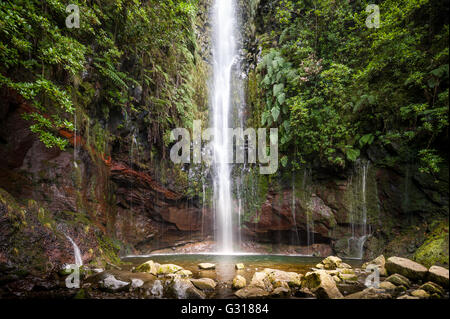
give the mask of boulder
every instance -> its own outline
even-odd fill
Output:
[[[112,275],[107,275],[103,280],[99,282],[100,288],[110,292],[115,292],[127,290],[130,286],[130,283],[128,282],[121,281],[117,279]]]
[[[388,274],[393,274],[397,273],[402,275],[406,277],[411,280],[416,281],[423,280],[428,272],[427,268],[420,264],[408,259],[400,257],[390,257],[387,261],[385,266]]]
[[[265,290],[258,287],[255,287],[249,286],[235,292],[235,294],[238,298],[243,299],[259,299],[264,298],[269,296],[269,292]]]
[[[302,287],[310,289],[318,298],[325,299],[335,299],[343,297],[341,293],[338,289],[335,282],[331,276],[322,270],[312,272],[308,272],[305,276],[302,281]]]
[[[273,286],[271,282],[267,272],[255,272],[250,283],[250,286],[260,288],[270,292],[271,291],[273,290]]]
[[[194,286],[190,280],[179,277],[175,277],[169,284],[167,290],[167,296],[178,299],[205,299],[206,295],[201,291]]]
[[[203,278],[199,279],[191,279],[191,281],[195,287],[199,289],[204,291],[207,290],[214,290],[216,286],[216,282],[212,279],[208,278]]]
[[[356,281],[341,282],[343,281],[339,282],[341,283],[337,283],[337,286],[339,290],[344,296],[358,292],[359,292],[367,288],[362,282]]]
[[[342,264],[342,259],[338,258],[340,257],[332,256],[330,256],[326,258],[320,263],[324,265],[324,269],[330,270],[334,270],[335,269],[340,268],[341,262]]]
[[[399,274],[394,274],[385,279],[387,280],[386,281],[390,282],[397,286],[404,286],[408,289],[411,285],[409,279]]]
[[[417,297],[421,299],[426,299],[430,297],[430,296],[426,291],[421,289],[418,289],[411,292],[411,294],[412,296]]]
[[[137,267],[136,268],[134,271],[137,272],[142,272],[149,273],[155,275],[157,275],[160,265],[159,264],[152,261],[152,260],[146,261],[148,262],[143,263]]]
[[[131,279],[131,288],[135,289],[138,288],[142,287],[144,285],[144,281],[140,279]]]
[[[290,287],[300,287],[301,285],[301,275],[294,272],[287,272],[279,270],[267,268],[262,271],[267,274],[270,282],[275,288],[283,286],[283,283],[285,283]]]
[[[245,287],[246,285],[246,280],[243,276],[237,275],[233,280],[233,281],[232,285],[233,289],[241,289]]]
[[[386,291],[382,289],[372,288],[367,288],[362,291],[348,295],[348,296],[344,297],[344,299],[391,299],[392,297],[390,294],[386,293]]]
[[[431,295],[436,294],[440,296],[443,296],[445,292],[444,291],[442,287],[437,284],[433,282],[427,282],[418,288],[425,291]]]
[[[204,270],[212,270],[216,268],[215,264],[209,263],[202,263],[198,264],[199,269]]]
[[[388,281],[383,281],[385,282],[381,282],[379,286],[380,289],[389,290],[387,291],[392,290],[392,291],[397,290],[397,286],[392,283]]]
[[[245,265],[241,263],[239,263],[235,265],[235,269],[238,270],[243,270],[245,267]]]
[[[407,290],[408,289],[404,286],[403,285],[397,286],[392,283],[388,281],[383,281],[385,282],[381,282],[378,288],[386,290],[389,293],[393,293],[391,294],[397,295]]]
[[[449,288],[449,270],[445,268],[438,266],[431,266],[429,270],[427,278],[428,278],[428,280],[436,283],[448,290]]]
[[[164,265],[160,265],[157,272],[158,275],[163,275],[174,274],[182,270],[183,268],[177,265],[171,264],[162,264]]]

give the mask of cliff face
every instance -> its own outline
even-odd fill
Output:
[[[30,124],[21,117],[34,106],[12,90],[2,87],[0,96],[0,262],[20,264],[38,271],[53,269],[63,263],[73,262],[73,248],[64,235],[70,236],[80,247],[84,261],[103,265],[116,262],[118,254],[141,253],[208,240],[214,234],[212,210],[200,202],[199,188],[182,167],[171,165],[163,135],[168,132],[152,120],[156,106],[151,103],[135,113],[129,104],[122,111],[112,108],[107,119],[96,108],[99,101],[95,100],[93,109],[77,113],[77,132],[60,130],[57,134],[71,142],[66,151],[46,147],[29,128]],[[442,263],[448,262],[448,167],[443,163],[441,174],[433,177],[419,172],[415,163],[408,161],[390,163],[385,159],[401,154],[397,149],[374,145],[361,156],[366,160],[344,171],[334,171],[316,164],[311,171],[298,173],[293,177],[286,171],[280,172],[280,181],[268,183],[261,203],[245,220],[242,234],[245,239],[265,245],[270,252],[280,244],[297,244],[293,252],[327,254],[332,252],[344,256],[354,256],[359,252],[350,242],[365,235],[364,245],[365,257],[373,257],[380,253],[438,259]],[[199,4],[195,30],[197,45],[192,54],[197,58],[191,70],[195,77],[189,82],[196,90],[199,110],[190,110],[191,115],[207,118],[207,87],[205,83],[209,71],[206,64],[210,61],[208,12],[209,0]],[[258,1],[245,2],[242,16],[245,48],[246,70],[257,63],[259,51],[256,28],[252,23],[257,12]],[[158,91],[165,90],[164,84],[156,90],[152,85],[141,83],[132,93],[137,102]],[[91,81],[96,91],[104,89],[99,81]],[[179,86],[182,81],[176,73],[174,82]]]

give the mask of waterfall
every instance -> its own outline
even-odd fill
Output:
[[[296,242],[293,244],[297,245],[300,245],[300,239],[297,225],[296,212],[296,198],[295,179],[295,172],[293,172],[292,175],[292,198],[291,207],[293,222],[295,226],[296,238]]]
[[[349,251],[350,254],[356,253],[354,257],[361,259],[363,258],[364,250],[364,245],[368,236],[367,229],[367,180],[369,170],[370,162],[357,162],[357,174],[358,176],[356,188],[354,191],[354,202],[358,204],[353,205],[353,211],[350,217],[351,231],[352,236],[348,239]]]
[[[74,250],[75,264],[78,266],[82,266],[83,264],[83,263],[79,247],[76,244],[69,235],[65,235],[67,239],[71,242],[72,245]]]
[[[213,80],[214,84],[213,88],[212,97],[213,129],[214,139],[213,143],[214,157],[214,202],[217,226],[217,241],[219,251],[223,253],[231,253],[233,250],[233,235],[231,181],[231,170],[229,162],[232,157],[228,152],[229,138],[227,135],[231,110],[231,89],[232,69],[237,59],[236,40],[234,35],[236,22],[235,17],[235,13],[233,0],[215,0],[213,11]]]

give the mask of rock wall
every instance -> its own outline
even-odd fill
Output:
[[[73,249],[63,234],[71,236],[81,249],[84,262],[114,262],[117,254],[142,253],[209,240],[214,233],[212,210],[202,206],[198,195],[189,195],[186,173],[170,164],[164,151],[156,160],[151,154],[154,134],[138,116],[131,120],[133,125],[147,133],[137,137],[139,143],[134,142],[132,133],[113,129],[114,125],[103,125],[103,129],[96,129],[101,119],[93,115],[80,116],[80,132],[59,132],[71,142],[71,147],[64,151],[46,148],[29,129],[29,124],[21,116],[33,107],[14,92],[1,88],[0,93],[0,243],[0,262],[31,263],[38,269],[51,268],[73,259]],[[380,253],[413,256],[419,251],[419,256],[431,256],[448,263],[448,165],[443,165],[441,175],[434,177],[419,173],[416,164],[403,161],[392,164],[386,162],[387,156],[398,155],[397,151],[374,145],[365,155],[370,164],[366,179],[366,198],[364,206],[361,196],[361,169],[357,167],[341,172],[330,172],[315,166],[306,182],[303,174],[294,177],[296,187],[284,182],[269,189],[259,209],[245,223],[241,233],[251,247],[252,243],[283,245],[293,243],[298,246],[294,252],[307,253],[313,252],[327,254],[333,251],[341,256],[352,256],[355,252],[349,249],[349,238],[363,236],[362,228],[366,224],[365,257],[374,257]],[[202,58],[207,62],[210,58],[208,40],[210,29],[206,11],[210,2],[205,1],[198,18],[197,35]],[[249,65],[256,61],[258,53],[254,27],[246,23],[245,54]],[[243,12],[242,21],[253,20],[258,0],[242,4],[249,10]],[[101,151],[95,146],[98,136],[113,136],[117,139],[106,144]],[[435,233],[436,226],[444,233],[444,240]],[[365,208],[367,221],[363,224],[361,213]],[[110,121],[114,122],[119,115],[113,116]],[[435,244],[433,234],[441,244]],[[435,257],[444,251],[444,257]],[[434,221],[442,221],[438,226]]]

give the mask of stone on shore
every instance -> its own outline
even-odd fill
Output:
[[[367,288],[362,291],[348,295],[348,296],[344,297],[344,299],[391,299],[392,297],[390,294],[386,293],[386,291],[382,289],[378,289],[373,287],[371,288]]]
[[[329,270],[334,270],[338,268],[342,268],[340,266],[342,263],[342,259],[338,258],[340,257],[332,256],[330,256],[326,258],[320,263],[324,266],[324,269]]]
[[[411,294],[412,296],[417,297],[421,299],[426,299],[430,297],[430,296],[426,291],[421,289],[418,289],[411,292]]]
[[[212,279],[208,278],[203,278],[199,279],[191,279],[191,281],[195,287],[199,289],[204,291],[207,290],[214,290],[216,286],[216,282]]]
[[[201,263],[199,264],[198,265],[199,269],[204,270],[214,270],[216,266],[214,265],[216,264],[208,263]]]
[[[131,279],[131,288],[135,289],[138,288],[142,287],[144,285],[144,281],[140,279]]]
[[[312,272],[308,272],[305,276],[302,281],[302,287],[310,289],[318,298],[323,299],[337,299],[343,297],[341,293],[337,287],[335,282],[333,278],[323,270],[319,270]]]
[[[408,278],[405,277],[399,274],[394,274],[385,279],[387,280],[386,281],[390,282],[397,286],[404,286],[407,288],[411,287],[411,283]]]
[[[398,289],[398,287],[392,283],[388,281],[383,281],[385,282],[381,282],[379,286],[380,289],[389,290],[387,291],[391,290],[394,291]]]
[[[245,265],[241,263],[239,263],[235,265],[235,269],[238,270],[243,270],[245,267]]]
[[[130,282],[127,282],[121,281],[117,279],[112,275],[107,275],[103,280],[99,282],[100,287],[106,291],[115,292],[127,290],[130,286]]]
[[[177,265],[171,264],[164,264],[159,266],[157,273],[159,275],[163,275],[174,274],[182,270],[183,268]]]
[[[268,275],[268,278],[271,283],[275,288],[283,286],[283,283],[285,283],[290,287],[300,287],[301,285],[301,275],[297,273],[293,272],[287,272],[279,270],[267,268],[262,271]]]
[[[440,285],[446,289],[449,289],[449,270],[443,267],[437,266],[431,266],[429,270],[428,276],[428,280],[436,283]]]
[[[240,289],[244,288],[246,285],[246,279],[242,276],[238,275],[233,279],[232,288],[237,290]]]
[[[269,278],[268,273],[264,272],[255,272],[250,283],[250,286],[259,288],[269,292],[273,290],[273,286]]]
[[[258,287],[249,286],[235,292],[235,294],[238,298],[243,299],[258,299],[265,298],[269,296],[269,292],[265,290]]]
[[[388,274],[393,274],[397,273],[402,275],[413,281],[423,280],[428,273],[428,269],[422,265],[406,258],[398,257],[390,257],[387,261],[385,266]]]
[[[196,288],[190,280],[178,277],[174,277],[174,279],[169,283],[167,291],[169,297],[173,297],[177,299],[205,299],[207,295],[200,290]]]
[[[444,291],[442,287],[437,284],[433,282],[428,282],[419,287],[419,289],[421,289],[425,291],[431,295],[436,294],[440,296],[443,296],[445,292]]]
[[[138,266],[134,271],[137,272],[142,272],[149,273],[155,275],[157,275],[160,264],[156,263],[151,260],[148,261]]]

